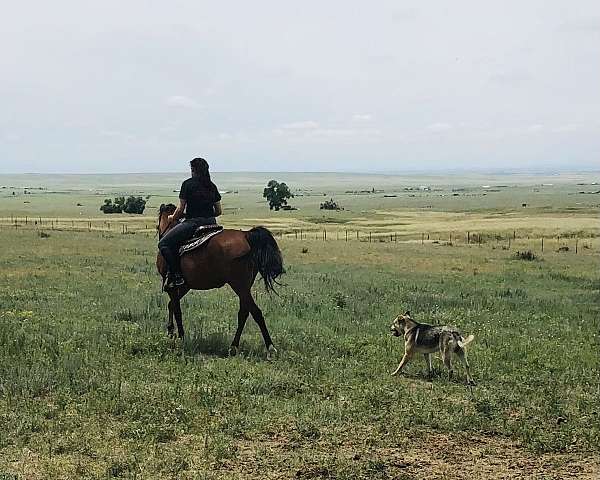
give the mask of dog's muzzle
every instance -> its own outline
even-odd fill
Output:
[[[392,326],[391,330],[391,334],[396,337],[400,336],[399,332],[394,328]]]

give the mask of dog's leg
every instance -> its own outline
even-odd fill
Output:
[[[433,374],[433,372],[431,354],[427,353],[426,353],[424,355],[427,365],[428,369],[428,375],[430,378]]]
[[[405,351],[404,355],[399,365],[396,370],[392,373],[392,376],[394,376],[401,372],[402,368],[404,367],[411,357],[412,356],[410,352],[409,351]]]
[[[442,356],[443,362],[446,367],[448,370],[448,379],[451,379],[453,374],[451,362],[451,352],[449,347],[446,343],[442,349]]]
[[[458,349],[456,352],[457,355],[462,362],[465,368],[467,377],[467,384],[470,385],[475,385],[475,383],[470,374],[469,364],[466,356],[466,352],[462,349]]]

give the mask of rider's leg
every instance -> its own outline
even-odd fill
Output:
[[[167,263],[168,267],[169,276],[167,284],[170,288],[180,285],[184,283],[181,274],[179,257],[178,252],[180,246],[192,236],[196,227],[193,222],[183,222],[178,224],[166,233],[159,242],[158,247],[161,254]]]

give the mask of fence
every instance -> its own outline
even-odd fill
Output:
[[[451,232],[394,232],[363,229],[301,229],[271,230],[277,238],[302,241],[307,240],[346,242],[387,243],[411,243],[447,245],[489,246],[506,249],[519,248],[528,248],[543,252],[548,249],[580,253],[582,248],[591,248],[591,239],[597,235],[592,232],[584,236],[583,232],[576,234],[564,232],[558,235],[533,235],[528,232],[511,231]],[[26,216],[22,217],[12,216],[0,219],[0,229],[21,229],[60,230],[88,232],[102,232],[118,234],[133,234],[137,233],[154,234],[157,226],[145,219],[114,219],[110,220],[98,219],[47,218]]]

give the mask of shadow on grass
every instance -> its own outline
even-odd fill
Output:
[[[414,372],[412,373],[404,372],[397,378],[404,378],[413,381],[428,383],[436,382],[436,384],[450,383],[451,384],[467,386],[466,376],[455,371],[452,377],[448,379],[448,375],[447,371],[434,368],[433,372],[430,375],[426,372]]]
[[[230,339],[222,332],[216,332],[206,335],[188,334],[185,338],[183,345],[183,348],[186,354],[193,355],[201,354],[223,358],[227,357],[229,354]]]
[[[231,355],[229,351],[233,337],[222,332],[216,332],[205,335],[199,335],[194,333],[187,335],[183,344],[183,348],[186,354],[191,355],[204,355],[225,358]],[[266,359],[266,351],[263,343],[254,343],[256,342],[247,343],[242,340],[239,348],[237,354],[247,358],[258,359]]]

